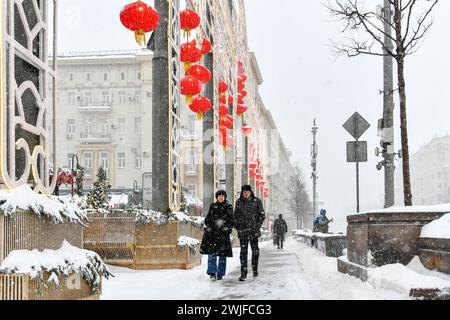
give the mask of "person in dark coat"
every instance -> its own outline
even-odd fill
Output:
[[[240,198],[236,202],[234,214],[234,227],[236,228],[240,242],[240,248],[241,276],[238,281],[246,281],[248,270],[248,245],[250,244],[252,251],[252,262],[253,276],[258,277],[258,265],[259,255],[258,238],[262,236],[260,230],[265,219],[265,214],[261,200],[255,196],[250,185],[242,186]]]
[[[287,225],[285,221],[282,217],[282,214],[280,214],[278,219],[275,220],[274,223],[273,227],[274,231],[274,239],[276,239],[276,244],[277,242],[278,249],[283,249],[283,243],[285,240],[285,234],[287,233],[288,229]]]
[[[205,224],[204,233],[200,249],[200,254],[208,254],[208,268],[207,273],[212,280],[222,280],[222,279],[226,272],[226,257],[233,257],[232,247],[230,239],[230,235],[233,227],[233,205],[226,200],[228,194],[223,190],[217,191],[215,196],[217,201],[210,206],[209,211],[205,219]]]

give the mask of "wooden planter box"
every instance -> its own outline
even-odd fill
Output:
[[[420,238],[419,243],[419,257],[423,265],[427,268],[431,270],[436,270],[445,273],[450,274],[450,239],[426,238]]]
[[[67,240],[71,245],[82,248],[83,228],[81,224],[67,222],[63,224],[54,224],[46,217],[40,217],[33,213],[21,210],[17,210],[16,214],[11,218],[0,214],[0,265],[12,250],[31,250],[36,249],[40,250],[49,249],[55,250],[60,248],[64,240]]]
[[[79,300],[83,299],[88,300],[98,300],[101,293],[101,285],[99,286],[100,290],[94,294],[89,284],[78,274],[73,274],[67,278],[61,275],[59,277],[60,288],[57,288],[54,283],[50,284],[46,282],[50,276],[49,272],[44,274],[45,286],[40,279],[31,279],[29,275],[25,274],[14,274],[10,275],[0,274],[0,300]]]
[[[135,212],[123,212],[107,215],[96,213],[90,214],[89,218],[90,222],[84,232],[83,248],[97,252],[104,261],[109,264],[119,266],[142,270],[157,269],[190,269],[201,264],[201,256],[198,250],[194,251],[188,248],[179,248],[177,244],[180,236],[187,236],[201,241],[203,234],[203,230],[190,224],[178,222],[170,222],[164,225],[149,224],[145,225],[135,222]]]

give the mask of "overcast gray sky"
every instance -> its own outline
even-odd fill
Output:
[[[373,150],[380,144],[376,132],[377,121],[382,115],[382,96],[378,93],[382,88],[382,59],[374,57],[336,58],[330,47],[330,41],[341,39],[337,24],[333,22],[320,0],[246,0],[247,22],[250,49],[255,52],[264,80],[260,90],[267,108],[271,110],[286,145],[293,153],[292,161],[300,163],[310,186],[310,149],[312,120],[317,117],[319,128],[319,196],[331,216],[335,217],[334,230],[344,230],[346,214],[355,213],[355,166],[346,163],[345,142],[351,140],[350,136],[341,126],[356,110],[373,125],[361,139],[368,141],[369,162],[361,165],[361,210],[375,209],[383,206],[383,174],[375,169],[377,161]],[[410,143],[412,154],[435,136],[447,134],[450,130],[450,45],[447,38],[450,27],[450,1],[439,1],[434,13],[434,24],[424,44],[416,54],[407,59],[407,84]],[[86,51],[136,48],[131,33],[123,28],[118,17],[120,10],[130,0],[59,0],[60,9],[59,34],[59,51]],[[396,149],[400,149],[398,121],[396,127]],[[367,0],[366,5],[374,7],[383,0]],[[398,119],[398,107],[394,116]]]

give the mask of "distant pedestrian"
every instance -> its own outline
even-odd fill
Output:
[[[223,190],[217,191],[215,196],[217,201],[210,206],[209,211],[205,219],[205,224],[204,233],[200,249],[200,254],[208,254],[208,266],[207,273],[212,280],[222,280],[226,273],[226,258],[233,256],[230,236],[233,226],[233,205],[226,200],[228,194]]]
[[[282,217],[281,213],[278,218],[274,222],[273,228],[274,230],[274,239],[276,239],[276,244],[277,242],[278,249],[283,249],[283,244],[285,240],[285,235],[288,231],[288,229],[287,225],[285,221]]]
[[[250,244],[252,251],[252,268],[254,277],[258,277],[259,246],[258,245],[259,237],[261,237],[261,228],[265,218],[265,214],[261,200],[255,196],[250,185],[244,185],[241,189],[241,193],[240,197],[236,202],[234,214],[234,226],[237,230],[240,243],[240,249],[241,275],[238,281],[246,281],[248,270],[248,245]]]
[[[325,209],[321,209],[319,213],[315,216],[313,223],[313,232],[329,233],[328,232],[329,227],[328,224],[334,221],[332,220],[334,219],[329,219],[326,215],[327,211]]]

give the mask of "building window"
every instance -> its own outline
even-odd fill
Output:
[[[76,98],[75,97],[75,93],[69,93],[68,96],[69,104],[71,105],[75,105]]]
[[[73,168],[73,160],[74,160],[73,158],[74,154],[72,153],[68,153],[67,155],[67,159],[68,167],[69,169]]]
[[[92,92],[86,92],[85,95],[85,101],[87,105],[91,105],[93,100],[92,99]]]
[[[124,133],[125,131],[125,125],[126,119],[124,118],[119,118],[118,121],[118,128],[120,133]]]
[[[90,81],[91,79],[91,73],[87,73],[86,76],[86,81]]]
[[[126,92],[122,91],[121,91],[117,94],[119,94],[119,103],[121,104],[125,104],[126,102]]]
[[[121,74],[121,80],[125,80],[125,74],[123,71]]]
[[[108,74],[106,73],[104,73],[104,81],[107,81],[108,79]]]
[[[137,104],[141,104],[141,100],[143,99],[141,99],[142,93],[139,91],[137,91],[135,97],[135,103]]]
[[[74,80],[74,74],[72,73],[70,73],[69,78],[72,83]]]
[[[102,93],[102,99],[103,103],[108,104],[106,103],[110,103],[110,93],[106,91],[105,91],[103,92]]]
[[[135,118],[135,132],[136,134],[140,134],[141,133],[142,125],[142,119],[140,118]]]
[[[118,153],[118,168],[120,169],[125,168],[125,155],[127,154],[123,153]]]
[[[136,168],[138,169],[142,168],[142,157],[140,156],[136,156]]]
[[[110,130],[110,122],[109,120],[105,120],[107,121],[103,122],[102,127],[103,131],[103,135],[107,136],[108,134],[109,136]]]
[[[142,73],[138,72],[137,77],[138,80],[141,80],[141,74]]]
[[[84,124],[84,129],[85,133],[87,136],[92,135],[94,134],[95,128],[95,124],[91,122],[90,123],[89,121]]]
[[[92,175],[92,153],[90,152],[85,152],[83,155],[83,166],[85,167],[85,171],[87,175]]]
[[[67,121],[66,134],[69,135],[73,136],[75,133],[75,119],[68,119]]]
[[[100,155],[100,165],[103,169],[108,170],[109,168],[109,153],[107,152],[101,152]]]

